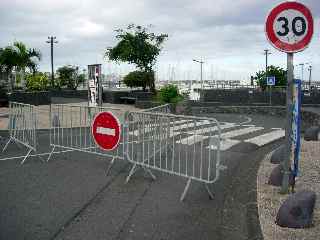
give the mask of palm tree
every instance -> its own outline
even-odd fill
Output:
[[[9,75],[12,73],[13,69],[17,70],[16,71],[21,73],[22,80],[22,84],[24,87],[24,80],[26,68],[28,68],[33,74],[36,72],[37,68],[37,60],[41,61],[41,55],[40,51],[33,48],[33,49],[29,48],[29,50],[24,43],[16,41],[17,42],[14,42],[13,46],[8,46],[3,49],[1,49],[0,54],[0,65],[4,67]],[[13,79],[11,78],[10,86],[12,90],[14,86],[14,84]]]
[[[17,64],[17,71],[21,73],[22,80],[22,84],[24,87],[24,82],[25,72],[26,68],[29,68],[30,72],[35,73],[36,71],[36,67],[37,65],[36,60],[41,60],[41,52],[35,49],[27,49],[26,45],[24,43],[20,42],[14,42],[13,47],[15,53]]]
[[[17,60],[16,61],[16,56],[11,46],[8,46],[3,49],[1,49],[0,54],[0,60],[1,70],[5,72],[8,79],[10,81],[9,88],[12,90],[14,86],[14,80],[11,74],[16,64]]]

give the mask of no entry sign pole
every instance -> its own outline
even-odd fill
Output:
[[[277,49],[287,53],[287,89],[286,104],[287,108],[286,119],[285,144],[285,149],[284,158],[282,162],[283,170],[284,173],[281,191],[283,193],[289,192],[289,178],[291,169],[292,149],[293,123],[293,87],[294,83],[293,62],[293,55],[297,52],[302,51],[307,47],[311,40],[313,35],[313,18],[310,10],[304,5],[298,2],[292,1],[290,2],[283,2],[272,9],[267,18],[265,28],[266,35],[270,43]]]
[[[283,161],[283,172],[284,170],[281,192],[286,194],[289,190],[289,181],[291,160],[292,150],[292,109],[293,103],[292,99],[293,95],[293,77],[294,79],[293,73],[294,75],[293,58],[294,54],[292,53],[287,53],[287,84],[286,105],[286,119],[285,140],[285,155]]]

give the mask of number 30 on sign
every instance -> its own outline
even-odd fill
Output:
[[[313,19],[312,15],[310,11],[307,7],[300,3],[296,2],[284,2],[274,8],[270,13],[267,18],[265,30],[268,39],[274,47],[280,50],[288,53],[292,53],[301,51],[305,49],[308,45],[312,38],[313,34]]]

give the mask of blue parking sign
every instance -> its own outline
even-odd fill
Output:
[[[294,152],[294,164],[293,171],[295,178],[298,174],[299,165],[300,153],[300,149],[301,145],[300,140],[301,117],[301,80],[294,79],[294,83],[293,96],[292,117],[293,118],[292,123],[292,141]]]
[[[267,78],[267,85],[270,86],[274,86],[275,84],[275,79],[276,81],[275,76],[270,76],[268,77]]]

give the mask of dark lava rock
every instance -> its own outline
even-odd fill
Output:
[[[278,212],[276,219],[276,224],[282,227],[295,228],[306,228],[312,226],[312,221],[314,208],[316,199],[316,195],[313,191],[304,190],[293,194],[289,196],[281,206]]]
[[[281,186],[282,185],[283,175],[283,170],[282,165],[277,165],[273,170],[270,175],[268,182],[269,185],[277,186]],[[292,170],[290,170],[289,180],[289,184],[291,187],[294,183],[294,178]]]
[[[271,157],[270,162],[274,164],[279,164],[283,161],[284,157],[285,145],[281,145],[279,148],[274,151]]]
[[[306,130],[304,134],[304,139],[307,141],[319,141],[320,139],[319,140],[320,134],[320,127],[318,126],[313,126],[307,129]]]

